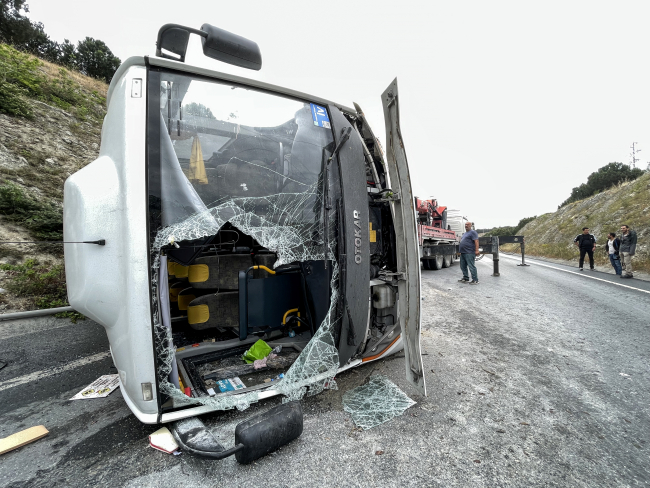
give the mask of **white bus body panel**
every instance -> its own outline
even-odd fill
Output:
[[[69,301],[72,307],[105,327],[111,347],[114,362],[119,372],[122,392],[137,417],[150,419],[158,413],[152,328],[147,230],[147,199],[145,161],[146,155],[146,67],[132,65],[111,83],[111,99],[102,129],[100,154],[97,159],[67,179],[64,188],[64,241],[85,241],[105,239],[105,246],[86,244],[65,244],[65,267]],[[153,390],[153,401],[143,401],[142,383],[151,383]],[[140,80],[140,96],[133,96],[133,80]]]

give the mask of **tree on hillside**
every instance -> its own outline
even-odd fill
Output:
[[[602,167],[595,172],[589,175],[587,182],[573,189],[570,197],[561,204],[558,209],[570,203],[587,198],[612,187],[624,181],[634,180],[643,174],[643,170],[636,168],[632,168],[624,163],[614,162]]]
[[[534,220],[538,217],[535,215],[536,216],[521,219],[517,225],[516,230],[517,228],[517,231],[521,230],[525,225]]]
[[[64,39],[63,43],[59,45],[59,52],[58,63],[70,68],[76,68],[77,54],[76,46],[67,39]]]
[[[502,227],[497,227],[490,230],[489,232],[485,233],[485,237],[504,236],[509,236],[516,235],[517,228],[513,226],[504,226]]]
[[[31,53],[46,60],[76,69],[89,76],[101,79],[109,83],[120,64],[120,59],[115,56],[103,41],[87,37],[76,46],[66,39],[62,44],[52,41],[44,31],[43,23],[32,22],[25,14],[30,12],[26,0],[0,0],[0,42],[12,45],[17,49]]]
[[[536,219],[537,215],[532,217],[524,218],[520,220],[517,226],[508,226],[498,227],[488,230],[485,234],[486,237],[501,236],[510,236],[519,235],[522,228],[528,223]]]
[[[115,56],[102,40],[96,40],[87,36],[83,41],[79,41],[77,46],[75,64],[78,70],[89,76],[102,79],[109,83],[120,64],[120,59]]]
[[[13,45],[21,49],[50,60],[55,48],[56,43],[52,42],[44,31],[43,24],[33,22],[20,12],[29,13],[29,8],[25,0],[0,0],[0,41],[9,44]]]

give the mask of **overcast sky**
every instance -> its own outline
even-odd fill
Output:
[[[191,40],[186,62],[294,88],[350,106],[354,100],[364,109],[375,132],[385,146],[384,125],[380,94],[396,76],[399,84],[402,129],[416,196],[435,196],[441,204],[461,211],[480,228],[516,224],[521,218],[553,211],[592,172],[611,161],[630,162],[631,142],[639,142],[642,169],[650,160],[650,61],[649,48],[650,1],[607,1],[433,1],[277,1],[111,0],[28,0],[31,19],[42,22],[51,39],[77,41],[87,36],[103,40],[122,61],[132,55],[154,55],[157,31],[164,23],[178,23],[197,28],[207,22],[258,42],[264,65],[260,73],[234,67],[203,57],[198,38]]]

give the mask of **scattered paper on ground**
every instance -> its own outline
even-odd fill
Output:
[[[346,393],[343,397],[344,410],[350,413],[355,424],[362,429],[366,430],[386,422],[397,416],[402,415],[405,410],[416,403],[412,400],[393,383],[385,377],[380,375],[374,375],[367,384],[358,387]]]
[[[100,377],[87,387],[70,399],[72,400],[98,398],[103,398],[107,396],[119,386],[119,374],[113,374],[111,375],[105,375]]]
[[[42,424],[16,433],[0,440],[0,455],[23,446],[34,441],[46,436],[49,432]]]
[[[156,449],[169,454],[172,454],[179,450],[179,447],[174,438],[171,432],[165,427],[164,427],[152,433],[149,437],[149,441],[151,446]]]

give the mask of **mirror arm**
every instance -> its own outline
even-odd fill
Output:
[[[178,24],[164,24],[159,30],[156,43],[156,56],[160,57],[174,60],[178,61],[178,59],[168,55],[162,53],[161,48],[162,43],[162,39],[167,30],[174,29],[180,29],[186,31],[189,39],[189,34],[196,34],[202,37],[207,38],[207,33],[201,30],[195,29]],[[185,52],[179,56],[181,56],[180,61],[184,63]]]
[[[205,451],[194,449],[188,446],[182,442],[179,438],[175,436],[178,444],[182,451],[186,451],[195,455],[207,458],[218,460],[223,459],[232,455],[240,451],[245,447],[243,444],[239,444],[229,449],[220,452],[214,451]]]

